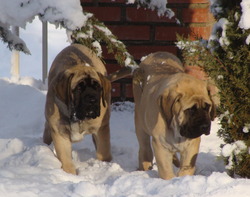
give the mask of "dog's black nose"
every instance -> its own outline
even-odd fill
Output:
[[[210,133],[210,124],[202,124],[201,126],[200,124],[200,129],[205,135],[209,135]]]
[[[95,95],[86,95],[85,98],[86,102],[91,103],[93,104],[97,102],[97,99]]]

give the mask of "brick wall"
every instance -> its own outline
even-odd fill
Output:
[[[212,14],[209,11],[209,0],[168,0],[167,6],[175,12],[177,18],[181,21],[182,25],[178,25],[175,21],[175,18],[170,19],[165,17],[158,17],[157,12],[149,10],[143,8],[139,8],[135,5],[125,4],[126,0],[117,0],[113,1],[109,0],[81,0],[82,5],[84,10],[93,13],[99,20],[104,22],[118,39],[124,42],[130,54],[134,56],[135,59],[139,64],[140,58],[153,52],[160,51],[166,51],[171,52],[179,56],[179,51],[175,45],[176,37],[176,33],[193,39],[197,36],[207,39],[210,34],[213,22]],[[112,84],[112,101],[121,100],[132,100],[133,98],[131,86],[131,78],[125,78],[113,83]],[[105,55],[105,60],[107,64],[107,69],[109,73],[114,71],[120,68],[112,56],[112,55]]]

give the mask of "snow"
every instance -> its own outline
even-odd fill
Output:
[[[250,129],[250,124],[245,124],[245,126],[243,128],[243,132],[245,133],[249,133]]]
[[[81,27],[85,24],[86,20],[83,13],[81,8],[80,1],[76,0],[63,0],[59,1],[55,0],[11,0],[13,1],[0,0],[1,7],[0,8],[0,20],[2,23],[17,26],[24,28],[28,22],[32,22],[36,15],[41,15],[43,19],[52,23],[58,23],[62,21],[64,22],[66,27],[72,30]]]
[[[249,17],[250,19],[250,0],[241,0],[241,2],[240,4],[242,13],[238,26],[242,29],[246,30],[250,29],[250,22]],[[210,10],[213,15],[216,16],[217,16],[224,12],[223,11],[222,1],[220,0],[210,0]],[[226,26],[228,23],[222,18],[221,20],[216,23],[215,22],[214,29],[210,38],[210,40],[215,40],[216,34],[215,30],[218,28],[222,28],[222,32],[223,30],[225,33]],[[225,34],[224,34],[220,40],[219,41],[221,45],[222,46],[227,45],[229,44]],[[249,45],[250,43],[250,33],[249,35],[246,39],[246,44]],[[237,12],[234,19],[237,20],[238,18]]]
[[[137,2],[138,2],[142,5],[147,5],[148,8],[152,10],[157,10],[158,17],[159,16],[166,16],[170,18],[172,18],[175,14],[171,9],[167,8],[167,6],[168,0],[158,0],[150,1],[150,4],[148,0],[128,0],[127,3],[129,4],[133,4]]]
[[[226,34],[227,26],[229,23],[227,19],[225,18],[220,18],[218,22],[214,24],[211,35],[209,39],[210,41],[213,40],[217,40],[219,42],[222,47],[227,46],[231,43],[229,41]],[[219,29],[221,31],[221,35],[218,39],[217,31],[218,32]]]
[[[135,133],[134,122],[134,104],[129,102],[118,104],[113,104],[110,122],[111,128],[111,148],[113,159],[110,163],[95,160],[95,149],[90,135],[85,137],[83,141],[73,145],[73,159],[78,171],[78,176],[68,174],[61,169],[61,164],[54,154],[53,145],[47,146],[41,141],[44,127],[44,109],[46,93],[46,86],[41,83],[41,24],[36,18],[32,24],[23,24],[27,30],[21,29],[21,36],[25,41],[31,52],[31,56],[20,54],[21,68],[20,78],[10,77],[10,53],[4,44],[0,43],[0,115],[0,196],[15,197],[52,197],[57,196],[64,197],[90,197],[122,197],[127,196],[131,197],[148,196],[167,197],[165,196],[186,197],[218,197],[222,196],[233,197],[237,196],[246,197],[250,194],[250,180],[241,178],[232,178],[226,174],[226,167],[220,157],[222,140],[217,137],[217,132],[219,128],[218,119],[213,122],[210,136],[203,136],[197,161],[197,169],[194,176],[178,177],[168,181],[158,178],[157,168],[155,164],[152,171],[137,171],[138,163],[138,145]],[[68,45],[65,30],[56,29],[50,25],[49,30],[49,66],[59,51]],[[8,1],[0,0],[0,14],[6,13],[3,6]],[[239,142],[233,146],[239,151],[244,146]],[[34,5],[34,1],[22,0],[23,4],[29,2]],[[11,1],[11,3],[22,2],[19,0]],[[51,0],[43,2],[51,3],[56,2]],[[26,12],[20,15],[30,13]],[[5,18],[1,15],[1,19]]]
[[[244,142],[245,141],[237,141],[231,144],[227,144],[223,146],[222,151],[222,155],[225,157],[229,157],[228,162],[227,166],[226,164],[226,169],[231,169],[233,165],[234,156],[239,154],[243,151],[247,149],[247,147]]]
[[[157,197],[176,196],[180,197],[193,196],[213,197],[222,196],[238,196],[245,197],[249,196],[250,188],[249,189],[250,180],[241,178],[237,178],[233,179],[226,174],[223,161],[219,159],[221,139],[218,138],[216,133],[219,128],[218,120],[215,120],[212,125],[212,130],[210,136],[203,136],[197,163],[197,169],[194,176],[178,177],[168,181],[163,180],[158,177],[156,164],[154,165],[153,170],[145,172],[141,171],[137,171],[137,156],[138,146],[136,138],[133,117],[134,104],[130,102],[119,103],[113,104],[110,123],[111,125],[111,148],[113,159],[110,163],[106,162],[102,162],[95,159],[95,149],[90,135],[86,136],[83,141],[73,145],[73,159],[78,171],[78,176],[68,174],[61,169],[61,164],[58,159],[54,156],[53,149],[53,145],[49,146],[45,145],[42,141],[43,128],[44,124],[44,108],[46,92],[41,81],[33,78],[25,77],[15,81],[4,78],[0,78],[0,90],[1,94],[0,109],[0,196],[17,197],[44,197],[65,196],[78,197],[82,196],[115,197],[159,196]],[[241,148],[242,144],[239,142],[236,147]]]
[[[239,27],[243,29],[250,29],[250,19],[249,21],[250,15],[250,0],[242,0],[241,5],[242,11],[242,15],[239,23]]]

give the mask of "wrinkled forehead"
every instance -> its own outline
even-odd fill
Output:
[[[184,84],[177,87],[177,91],[182,95],[181,100],[184,104],[185,102],[185,107],[187,107],[187,108],[192,106],[195,104],[197,104],[197,106],[202,106],[206,103],[211,105],[212,103],[212,102],[209,96],[209,92],[208,91],[206,82],[199,80],[191,80]]]
[[[95,81],[99,83],[100,83],[100,79],[99,76],[96,71],[92,70],[86,70],[82,72],[79,72],[75,73],[75,74],[72,79],[71,84],[71,88],[73,89],[80,83],[86,80],[87,79],[92,79],[90,80]]]
[[[184,96],[181,99],[181,103],[184,104],[183,107],[184,110],[192,107],[195,105],[196,107],[201,108],[205,107],[206,104],[212,105],[212,103],[209,97],[205,95],[193,95],[188,97]]]

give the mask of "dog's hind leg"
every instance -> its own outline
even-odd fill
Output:
[[[152,169],[153,161],[153,154],[150,141],[150,136],[148,135],[144,132],[140,132],[139,136],[138,133],[138,129],[137,131],[137,135],[139,143],[139,156],[138,154],[139,160],[139,170],[150,170]]]
[[[44,131],[43,138],[43,142],[47,144],[48,145],[50,145],[52,143],[52,139],[50,129],[48,124],[46,120]]]
[[[93,133],[92,136],[92,140],[94,144],[95,148],[95,150],[97,150],[97,146],[96,142],[97,140],[95,135]]]
[[[139,143],[139,151],[138,155],[139,163],[139,170],[148,170],[152,169],[153,161],[153,153],[151,145],[151,137],[145,132],[144,131],[139,125],[140,124],[136,124],[135,126],[137,138]],[[136,118],[138,117],[136,115],[135,117],[135,122],[137,122]]]
[[[153,163],[153,153],[151,145],[151,138],[141,127],[140,117],[140,113],[138,113],[138,109],[139,108],[135,107],[135,125],[136,135],[138,140],[139,146],[138,161],[139,159],[139,170],[148,170],[152,169]]]

